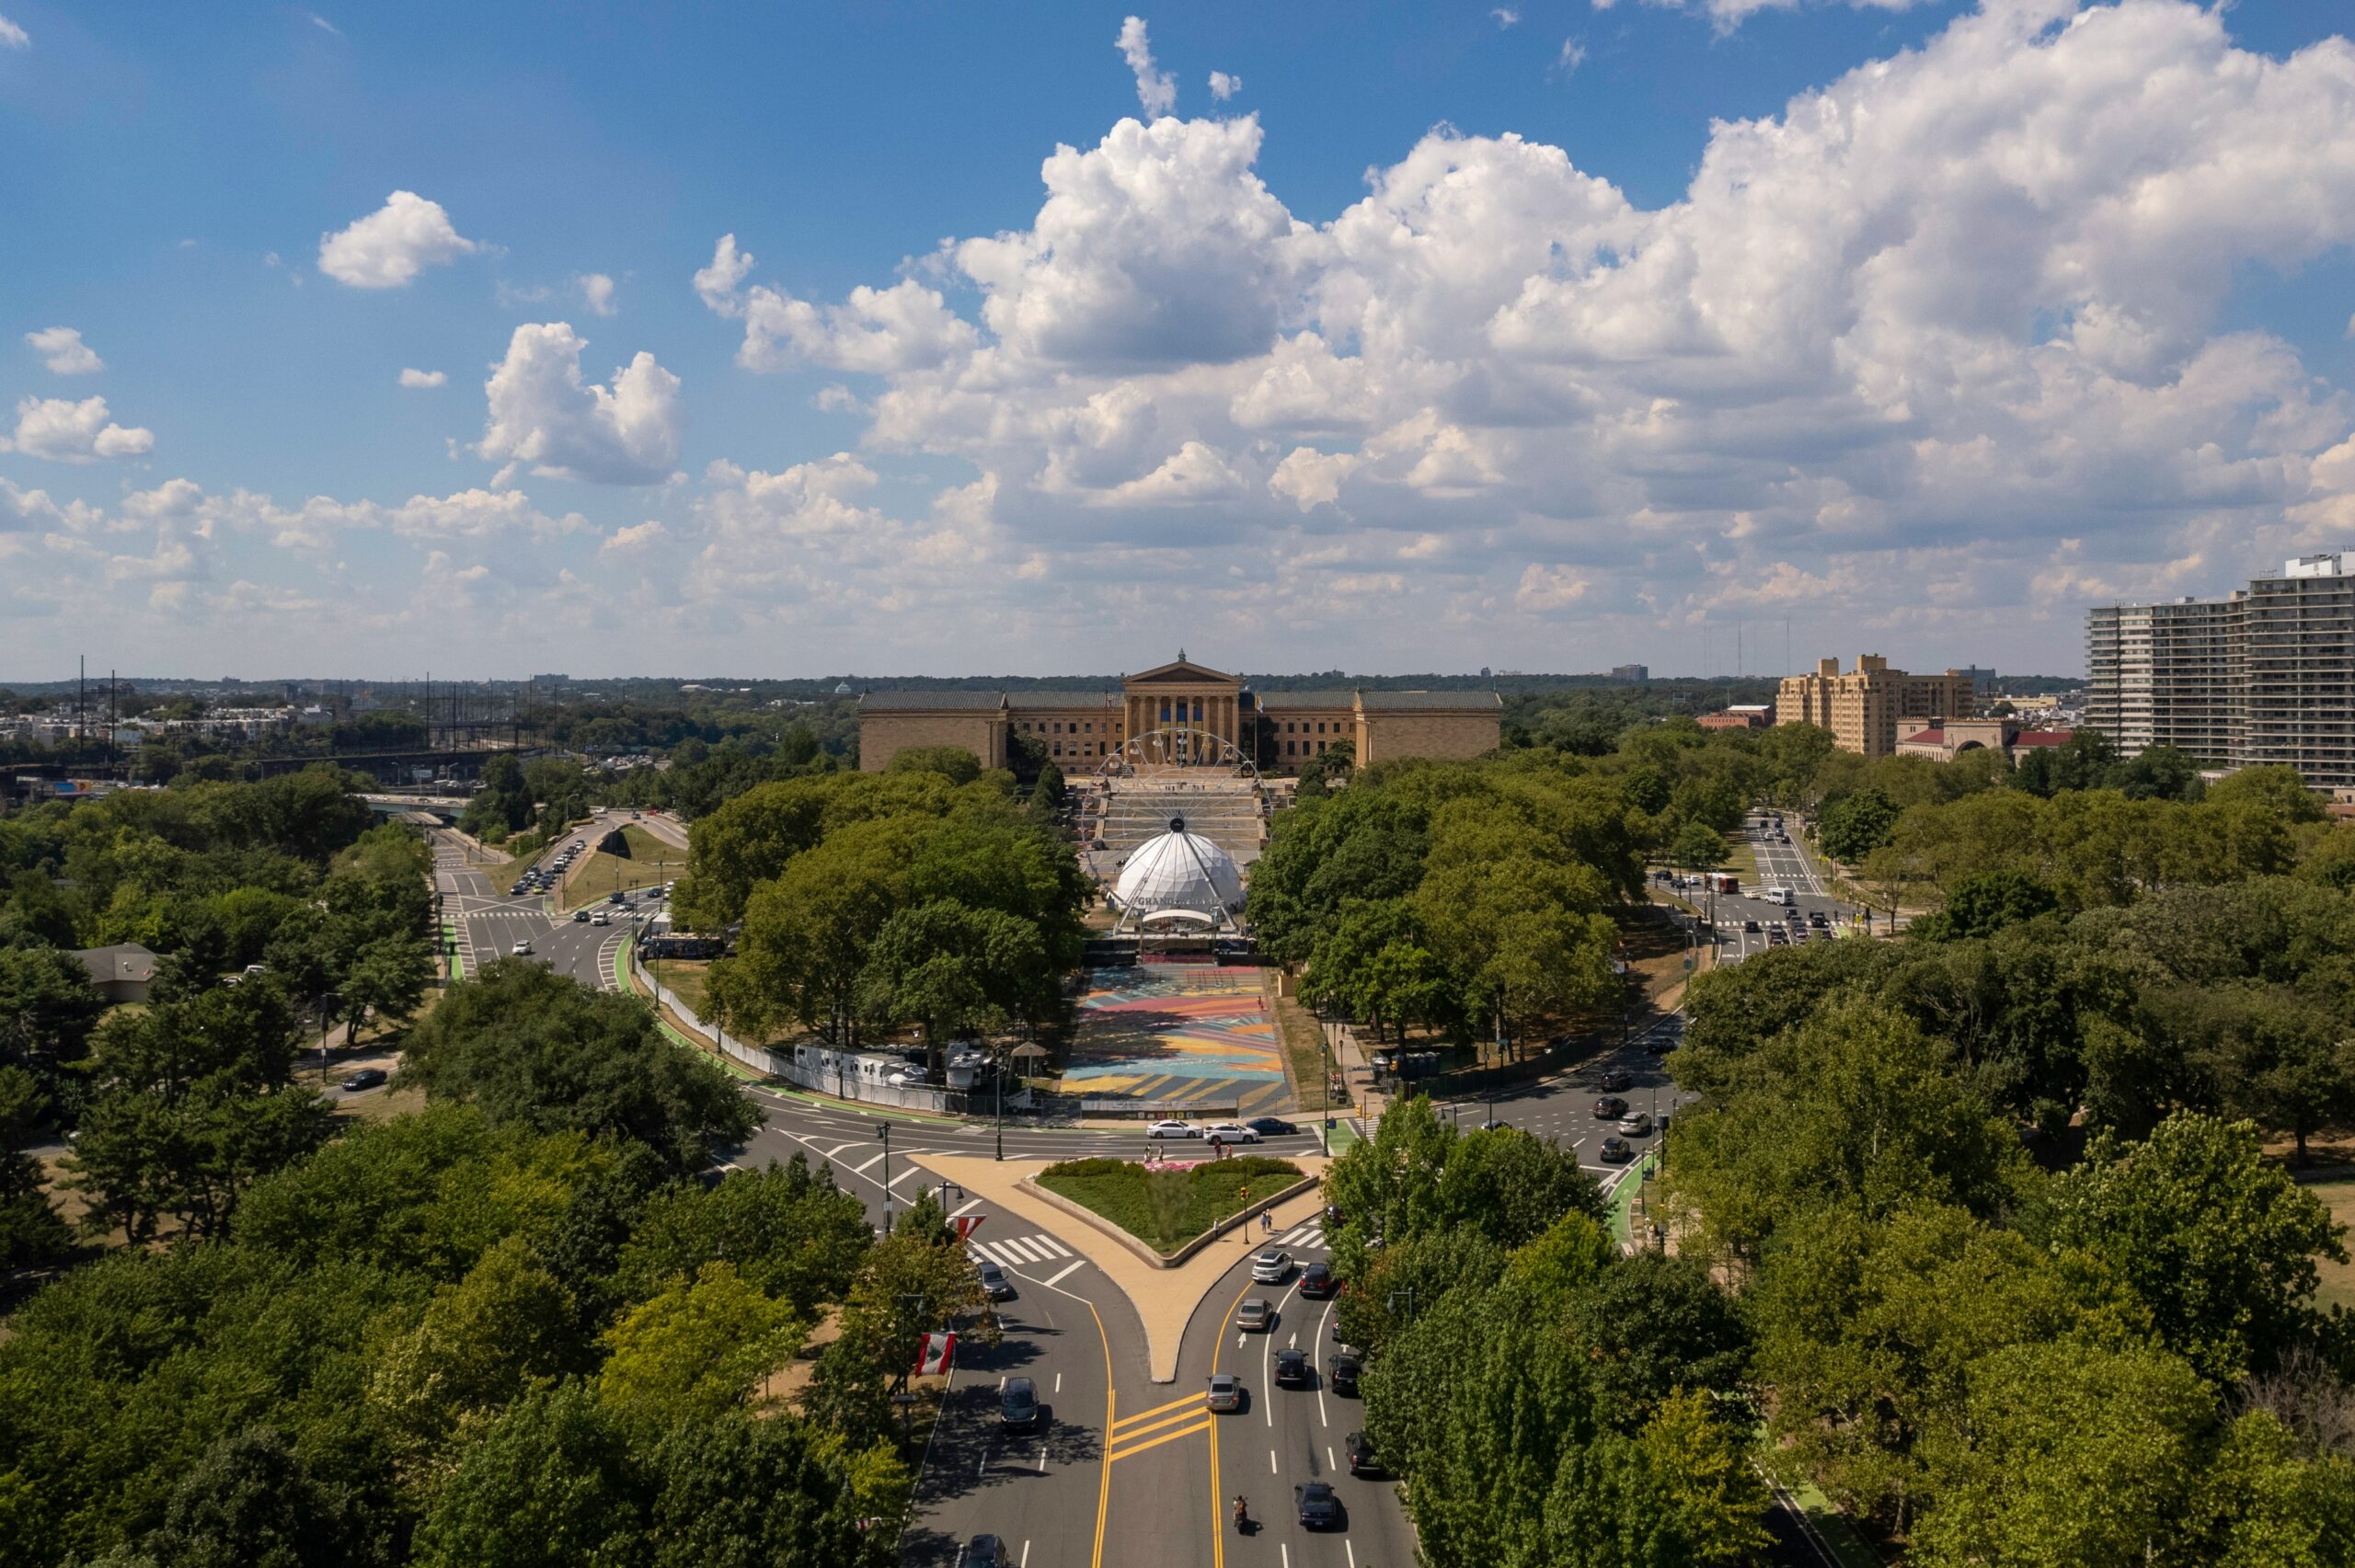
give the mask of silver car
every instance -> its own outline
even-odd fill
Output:
[[[1255,1255],[1252,1266],[1252,1276],[1255,1282],[1267,1283],[1280,1283],[1290,1276],[1293,1260],[1288,1253],[1274,1249],[1268,1249]]]
[[[1200,1129],[1182,1120],[1163,1120],[1152,1123],[1146,1127],[1147,1138],[1155,1139],[1194,1139],[1201,1136]]]

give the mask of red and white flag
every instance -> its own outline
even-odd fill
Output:
[[[957,1235],[960,1242],[969,1242],[986,1216],[972,1215],[955,1218],[953,1221],[957,1229]]]
[[[952,1362],[956,1337],[954,1333],[928,1333],[924,1336],[913,1375],[921,1376],[945,1374]]]

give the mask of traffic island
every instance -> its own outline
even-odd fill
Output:
[[[1081,1159],[1050,1165],[1031,1179],[1036,1187],[1084,1208],[1144,1245],[1163,1267],[1180,1261],[1237,1219],[1246,1219],[1308,1179],[1300,1167],[1286,1160],[1260,1157],[1235,1157],[1187,1163],[1147,1164],[1113,1158]]]
[[[1108,1276],[1132,1305],[1146,1336],[1150,1379],[1160,1384],[1174,1381],[1183,1335],[1196,1308],[1240,1257],[1263,1243],[1247,1223],[1262,1208],[1269,1214],[1272,1233],[1280,1234],[1315,1217],[1323,1203],[1319,1185],[1327,1161],[1300,1155],[1286,1162],[1300,1173],[1286,1185],[1262,1195],[1256,1185],[1243,1212],[1192,1241],[1168,1260],[1102,1217],[1040,1185],[1033,1179],[1054,1162],[926,1153],[912,1157],[915,1164],[959,1185],[972,1196],[1049,1233]]]

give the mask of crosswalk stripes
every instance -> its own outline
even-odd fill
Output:
[[[1276,1238],[1273,1244],[1283,1247],[1322,1250],[1326,1245],[1321,1221],[1309,1221]]]
[[[974,1242],[970,1243],[971,1250],[1005,1266],[1028,1266],[1073,1257],[1072,1253],[1051,1236],[1042,1233],[1020,1238],[1013,1238],[987,1242]]]

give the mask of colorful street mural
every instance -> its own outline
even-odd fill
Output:
[[[1241,1115],[1273,1113],[1292,1103],[1281,1059],[1276,1028],[1263,999],[1260,970],[1250,967],[1151,964],[1090,971],[1065,1082],[1068,1090],[1089,1095],[1177,1101],[1238,1101]]]

